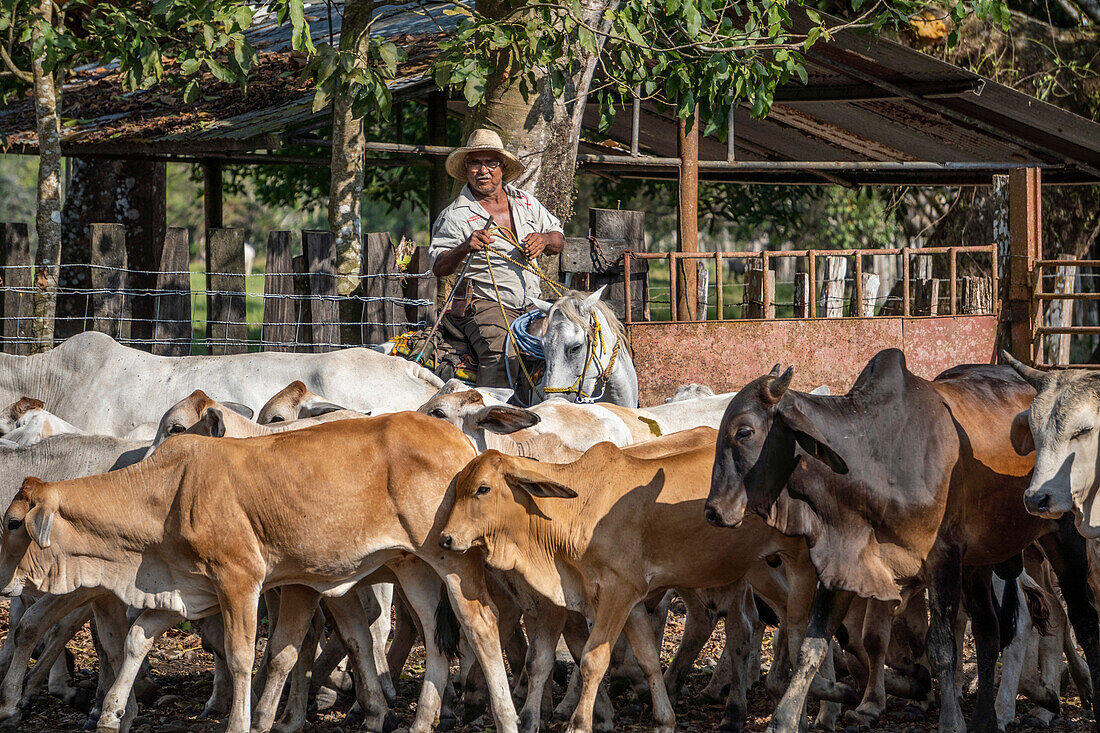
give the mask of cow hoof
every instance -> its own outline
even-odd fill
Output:
[[[520,712],[518,720],[517,727],[519,733],[536,733],[538,730],[538,721],[533,711],[529,709],[525,709]]]
[[[0,718],[0,730],[18,730],[20,727],[22,715],[18,710],[13,713]]]
[[[856,710],[848,710],[843,713],[843,718],[848,725],[845,730],[849,733],[854,733],[862,729],[872,729],[877,725],[880,715],[855,709]]]

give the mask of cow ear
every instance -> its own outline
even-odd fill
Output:
[[[479,409],[475,414],[474,419],[477,427],[499,434],[509,434],[532,426],[541,421],[540,416],[528,410],[506,405],[491,405]]]
[[[777,417],[793,432],[796,442],[806,453],[828,465],[836,474],[847,474],[849,469],[845,461],[835,450],[830,447],[811,420],[793,404],[786,402],[779,405],[776,412]]]
[[[217,408],[209,408],[204,412],[203,421],[206,427],[206,431],[209,436],[219,438],[224,437],[226,431],[223,413]]]
[[[1030,409],[1018,413],[1013,420],[1011,425],[1010,436],[1010,440],[1015,451],[1021,456],[1025,456],[1035,451],[1034,438],[1030,428],[1029,420],[1030,416]]]
[[[554,304],[551,302],[532,297],[528,298],[536,309],[547,315]]]
[[[532,496],[543,498],[574,498],[578,495],[574,490],[553,480],[539,472],[518,464],[514,463],[504,467],[504,476],[507,483],[514,489],[520,489]]]
[[[32,539],[42,548],[48,548],[51,543],[50,537],[53,523],[58,509],[58,498],[51,492],[37,501],[27,514],[24,521],[28,532]]]
[[[347,409],[342,406],[326,401],[317,401],[307,406],[303,406],[300,412],[302,417],[315,417],[337,411]]]
[[[775,377],[780,376],[781,372],[781,366],[779,363],[775,363],[769,373],[770,376]]]
[[[254,410],[243,404],[235,402],[221,402],[220,404],[228,408],[234,412],[250,420],[254,417]]]

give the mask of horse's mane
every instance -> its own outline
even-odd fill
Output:
[[[561,313],[563,317],[581,327],[590,339],[593,337],[593,328],[589,316],[581,312],[580,305],[590,294],[574,290],[568,290],[555,302],[554,309]],[[610,326],[612,333],[629,346],[629,340],[624,326],[606,303],[601,300],[596,303],[596,309]]]

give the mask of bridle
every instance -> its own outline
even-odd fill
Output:
[[[588,348],[584,367],[575,381],[568,387],[559,388],[543,387],[542,392],[549,394],[557,393],[562,394],[576,393],[578,403],[594,403],[601,399],[604,395],[621,346],[621,337],[617,336],[606,366],[601,367],[598,355],[605,350],[606,343],[600,323],[596,315],[591,315],[592,337],[586,337]],[[603,383],[603,387],[598,395],[585,391],[583,387],[590,367],[594,363],[598,371],[594,378],[593,393],[597,384]]]

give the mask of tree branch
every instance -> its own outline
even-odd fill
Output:
[[[0,45],[0,57],[8,68],[11,74],[25,83],[29,84],[33,84],[34,80],[33,74],[18,68],[14,61],[9,55],[7,50],[4,46]]]

